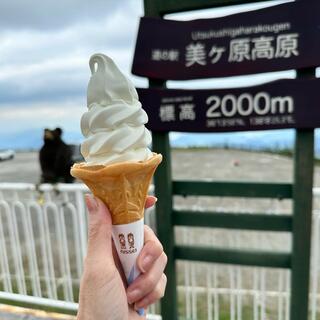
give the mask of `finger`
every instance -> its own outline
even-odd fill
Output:
[[[87,252],[86,263],[102,263],[113,262],[111,237],[112,233],[112,226],[111,217],[110,213],[108,209],[101,200],[90,195],[86,195],[86,202],[88,209],[89,215],[88,232],[88,248]]]
[[[151,207],[157,202],[157,198],[153,196],[147,196],[146,202],[145,203],[145,207],[146,209]]]
[[[161,255],[146,274],[142,274],[128,287],[127,292],[127,297],[130,304],[140,300],[141,299],[146,296],[155,289],[163,274],[163,272],[167,262],[167,257],[164,252]]]
[[[161,255],[163,252],[163,248],[160,242],[150,227],[145,225],[144,228],[144,241],[145,243],[138,257],[137,262],[138,267],[141,271],[143,273],[147,272]]]
[[[127,280],[125,275],[123,269],[120,259],[115,246],[114,241],[112,241],[112,249],[113,257],[116,268],[118,271],[121,277],[123,284],[126,289],[127,286]]]
[[[167,280],[167,278],[165,274],[163,274],[160,280],[154,290],[147,295],[141,299],[139,301],[135,302],[134,307],[136,309],[144,308],[145,309],[149,306],[154,303],[160,299],[164,296]]]

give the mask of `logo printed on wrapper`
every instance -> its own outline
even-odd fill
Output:
[[[129,249],[134,249],[134,245],[135,241],[134,242],[134,237],[133,233],[129,233],[128,235]]]
[[[125,254],[132,254],[137,252],[137,248],[135,248],[135,243],[134,234],[132,233],[127,234],[127,237],[122,233],[118,235],[120,246],[120,253]],[[129,245],[129,249],[127,249],[126,244],[126,237]]]
[[[122,250],[124,249],[125,251],[126,247],[126,242],[124,234],[120,233],[122,234],[119,234],[119,240],[120,246]]]

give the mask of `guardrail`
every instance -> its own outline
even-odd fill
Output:
[[[37,186],[31,184],[15,183],[0,183],[0,300],[29,305],[59,309],[63,312],[75,312],[78,306],[76,302],[78,295],[80,279],[86,250],[87,236],[87,227],[86,210],[82,195],[88,191],[87,187],[81,184],[59,184],[55,185],[45,184]],[[160,319],[158,315],[151,315],[147,319]],[[152,224],[151,218],[147,216],[145,222]],[[151,306],[150,311],[155,313],[155,306]]]
[[[86,252],[87,230],[86,210],[82,195],[88,191],[87,187],[81,184],[34,185],[18,183],[0,183],[0,300],[14,303],[59,309],[63,312],[76,311],[80,278],[82,271],[82,262]],[[217,320],[226,317],[232,320],[251,319],[258,320],[272,319],[285,320],[289,319],[290,272],[285,270],[233,266],[179,261],[177,267],[178,274],[179,314],[181,319],[208,319]],[[235,248],[243,246],[258,247],[270,245],[277,251],[283,247],[291,247],[290,238],[285,234],[278,238],[272,233],[260,234],[248,232],[177,227],[176,236],[181,244],[186,245],[191,243],[204,245],[226,243]],[[310,320],[316,320],[319,315],[320,290],[319,286],[320,258],[319,254],[320,234],[320,189],[314,189],[315,206],[313,217],[313,233],[311,271],[310,306]],[[273,199],[271,212],[283,213],[283,206]],[[155,226],[155,218],[152,208],[146,216],[146,223]],[[159,312],[158,305],[150,307],[151,319],[160,319],[155,314]],[[219,209],[219,198],[215,204],[215,209],[223,211],[226,205],[222,197]],[[239,207],[246,209],[248,202],[240,200],[234,209],[239,213]],[[202,206],[201,202],[195,201],[192,206]],[[176,206],[183,206],[177,200]]]

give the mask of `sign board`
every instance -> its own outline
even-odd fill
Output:
[[[219,18],[187,21],[177,21],[146,17],[141,18],[132,70],[132,74],[158,79],[164,79],[181,80],[239,75],[320,66],[320,1],[311,1],[300,1],[283,4],[254,11],[241,13]]]
[[[231,89],[193,90],[171,89],[138,89],[139,97],[143,107],[149,116],[148,128],[153,131],[206,132],[221,132],[276,129],[289,128],[313,128],[320,127],[320,79],[299,80],[295,79],[287,79],[272,82],[259,86]]]

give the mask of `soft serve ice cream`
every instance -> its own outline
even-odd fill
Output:
[[[81,120],[81,129],[85,139],[81,146],[81,151],[88,165],[103,164],[111,164],[116,162],[131,161],[144,161],[151,157],[152,153],[148,147],[151,142],[151,137],[150,133],[144,126],[148,120],[147,114],[142,108],[135,88],[131,82],[120,71],[112,60],[107,56],[100,54],[95,54],[91,58],[89,63],[92,75],[88,87],[87,105],[89,110],[84,114]]]
[[[85,139],[81,146],[81,151],[85,159],[84,163],[74,164],[70,171],[73,176],[84,181],[96,197],[100,198],[108,207],[112,216],[113,230],[112,235],[128,284],[138,277],[140,272],[136,265],[136,260],[143,246],[144,226],[144,207],[150,183],[153,175],[162,158],[160,154],[152,153],[148,147],[151,142],[150,132],[145,128],[148,118],[139,101],[137,93],[133,85],[120,71],[110,58],[101,54],[95,54],[91,58],[89,63],[92,75],[88,87],[88,94],[87,105],[89,110],[81,117],[81,128]],[[139,310],[139,314],[143,314],[143,310]]]

